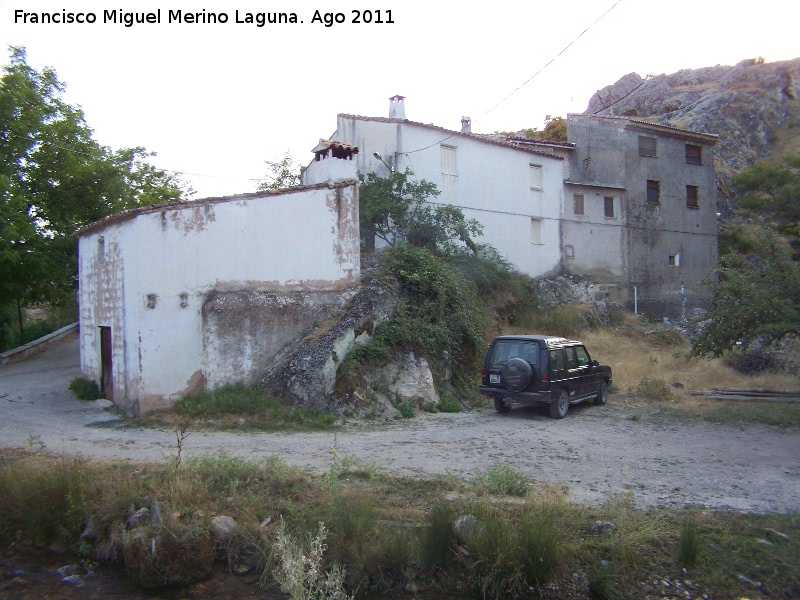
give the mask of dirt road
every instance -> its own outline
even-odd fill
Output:
[[[389,472],[422,477],[449,474],[467,479],[496,464],[509,465],[538,482],[564,485],[573,499],[600,504],[617,493],[631,492],[637,506],[681,506],[686,504],[751,511],[800,511],[800,431],[757,425],[730,426],[676,420],[614,394],[605,407],[574,406],[565,420],[552,420],[542,411],[521,408],[502,416],[490,408],[458,414],[422,414],[413,419],[384,424],[354,424],[326,433],[218,433],[192,432],[185,442],[183,458],[222,451],[251,459],[277,454],[288,463],[321,472],[330,469],[334,445],[340,456],[347,456]],[[72,338],[20,363],[0,366],[0,447],[42,447],[53,452],[79,454],[90,457],[141,460],[161,460],[176,456],[176,432],[127,427],[116,412],[108,410],[106,401],[80,402],[66,389],[71,379],[79,375],[77,337]]]

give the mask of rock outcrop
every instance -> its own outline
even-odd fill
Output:
[[[399,290],[395,281],[373,278],[364,283],[346,307],[341,317],[334,318],[291,347],[284,357],[265,373],[258,383],[258,389],[264,393],[312,410],[330,410],[335,404],[334,392],[338,368],[351,349],[370,340],[376,326],[390,318],[396,309]]]

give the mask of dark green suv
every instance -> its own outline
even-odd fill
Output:
[[[576,404],[592,399],[599,405],[605,404],[612,381],[612,372],[610,367],[592,360],[585,346],[580,341],[572,341],[559,337],[533,335],[497,336],[491,344],[483,366],[480,393],[493,398],[495,407],[500,413],[509,411],[515,403],[533,405],[548,404],[550,417],[559,418],[565,417],[571,404]]]

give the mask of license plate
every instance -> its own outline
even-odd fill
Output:
[[[498,374],[490,374],[490,383],[495,384],[499,384],[500,382],[500,375]]]

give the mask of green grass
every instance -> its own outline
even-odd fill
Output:
[[[74,393],[79,400],[94,400],[102,398],[102,395],[95,381],[81,378],[74,378],[69,384],[68,389]]]
[[[506,496],[525,496],[531,488],[531,481],[523,473],[504,465],[496,465],[475,476],[475,486],[486,494]]]
[[[207,390],[185,396],[177,401],[171,412],[158,414],[143,421],[146,423],[174,425],[178,423],[193,430],[205,428],[272,431],[277,430],[324,430],[333,426],[338,416],[331,413],[314,411],[301,407],[290,407],[275,398],[263,395],[255,388],[238,382],[224,385],[212,390]]]

